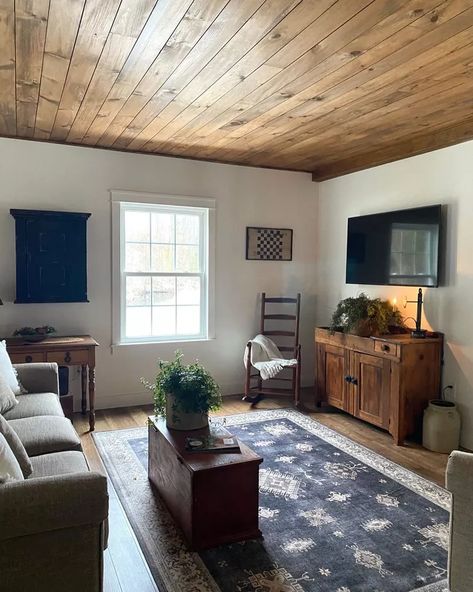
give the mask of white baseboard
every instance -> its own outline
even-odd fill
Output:
[[[98,392],[96,402],[96,409],[105,409],[146,405],[153,403],[153,396],[150,391],[146,390],[132,393],[122,393],[103,395]],[[222,393],[223,397],[235,395],[239,395],[243,393],[243,384],[235,384],[221,385]],[[80,411],[80,399],[77,399],[74,406],[76,411]],[[309,380],[302,380],[302,386],[310,386],[311,384]]]

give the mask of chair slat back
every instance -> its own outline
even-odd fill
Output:
[[[281,352],[292,352],[294,356],[299,342],[299,332],[300,304],[301,296],[299,292],[296,298],[280,297],[266,297],[266,293],[262,293],[261,308],[261,312],[260,333],[270,337],[278,346]],[[273,304],[292,305],[293,309],[292,314],[267,312],[267,304]],[[286,324],[284,329],[268,329],[267,321],[280,321]],[[292,345],[288,345],[288,338],[293,336]],[[278,343],[278,337],[282,338],[282,343]]]

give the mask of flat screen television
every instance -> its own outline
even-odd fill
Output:
[[[347,258],[346,263],[346,282],[350,284],[391,285],[427,287],[437,287],[439,283],[439,248],[441,236],[441,205],[424,207],[348,218]]]

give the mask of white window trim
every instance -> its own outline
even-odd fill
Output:
[[[207,341],[215,339],[215,199],[189,196],[177,196],[166,194],[159,194],[118,190],[110,190],[112,219],[112,329],[111,342],[112,346],[158,345],[168,343],[177,343],[197,341]],[[122,327],[124,299],[121,277],[122,246],[120,241],[121,225],[121,203],[130,204],[145,204],[161,206],[179,206],[205,209],[208,213],[207,306],[207,337],[176,337],[165,341],[146,338],[142,340],[122,340]]]

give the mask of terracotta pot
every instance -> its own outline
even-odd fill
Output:
[[[185,431],[195,430],[208,427],[208,413],[188,413],[180,410],[178,404],[176,409],[173,409],[175,401],[174,394],[168,393],[166,401],[166,426],[170,429]]]

